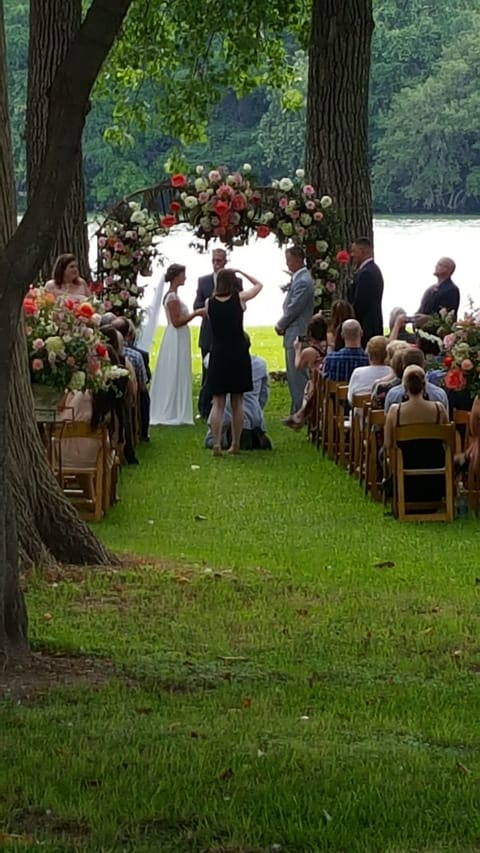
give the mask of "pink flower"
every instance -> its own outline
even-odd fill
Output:
[[[199,193],[198,198],[200,204],[203,204],[209,201],[209,194],[204,191],[203,191]]]
[[[465,372],[471,371],[473,368],[473,364],[471,360],[467,358],[461,362],[461,369]]]
[[[312,185],[306,185],[304,186],[303,191],[304,195],[309,196],[311,196],[315,195],[315,190]]]
[[[293,210],[291,213],[291,218],[295,220],[299,218],[300,216],[300,211],[298,210]]]
[[[76,366],[76,362],[74,357],[72,356],[68,356],[66,360],[67,365],[73,368],[74,367]]]
[[[323,213],[320,211],[316,211],[313,215],[315,221],[322,221],[324,217],[323,218]]]
[[[333,293],[336,289],[336,285],[335,283],[331,281],[327,281],[325,286],[327,291],[330,293]]]
[[[445,349],[449,349],[455,344],[455,340],[456,340],[455,334],[451,333],[451,334],[446,335],[443,340],[443,344]]]
[[[111,276],[107,276],[105,279],[105,285],[108,286],[112,284],[113,282],[113,277]]]
[[[315,210],[315,202],[311,200],[309,200],[305,202],[305,206],[307,210]]]
[[[281,209],[285,209],[287,207],[288,203],[288,199],[285,197],[281,197],[279,200],[278,204]]]
[[[236,211],[240,211],[244,210],[247,205],[246,197],[241,193],[237,193],[232,200],[232,208]]]
[[[223,198],[230,199],[235,193],[234,189],[230,185],[226,184],[222,184],[216,191],[217,198]]]
[[[42,349],[45,345],[45,344],[43,340],[44,339],[38,338],[33,341],[32,345],[33,349],[38,350]]]
[[[105,300],[103,304],[105,311],[110,311],[112,308],[112,302],[109,300]]]
[[[221,237],[225,235],[226,234],[226,230],[223,226],[219,226],[214,229],[214,235],[218,237]]]
[[[101,365],[98,359],[92,358],[90,358],[88,363],[88,367],[91,373],[95,373],[99,371],[101,369]]]
[[[35,371],[39,371],[43,369],[44,367],[44,363],[42,359],[36,358],[32,360],[32,369]]]
[[[122,300],[128,300],[129,296],[129,292],[126,290],[124,289],[120,291],[119,295]]]
[[[217,170],[213,170],[209,172],[208,177],[210,182],[213,183],[219,182],[221,179],[221,175],[219,171]]]
[[[100,248],[104,248],[106,246],[107,242],[107,241],[106,237],[103,237],[103,236],[99,238],[98,243],[98,244]]]
[[[125,247],[122,241],[119,240],[115,242],[114,247],[114,251],[120,253],[124,251]]]

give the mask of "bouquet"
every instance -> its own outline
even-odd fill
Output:
[[[153,239],[160,231],[158,219],[151,215],[136,202],[132,201],[128,203],[124,202],[117,206],[105,221],[97,233],[99,264],[98,272],[103,281],[103,302],[104,310],[128,317],[138,326],[141,322],[142,316],[140,304],[144,289],[137,284],[137,277],[139,273],[147,277],[152,271],[152,260],[158,253]]]
[[[429,324],[430,328],[435,329],[435,334],[419,330],[420,336],[438,344],[440,351],[440,362],[445,370],[443,382],[447,389],[456,391],[467,389],[472,398],[480,394],[480,312],[472,307],[469,313],[465,313],[463,320],[457,320],[454,313],[442,309],[439,315],[435,315]]]
[[[32,288],[23,301],[23,314],[28,351],[31,380],[34,385],[48,386],[62,392],[67,390],[78,391],[88,390],[94,392],[106,388],[114,379],[127,374],[124,369],[111,364],[106,343],[97,326],[98,316],[90,303],[79,304],[73,300],[67,298],[60,302],[42,288]]]

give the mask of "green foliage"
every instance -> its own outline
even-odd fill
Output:
[[[264,5],[255,0],[194,3],[189,0],[154,0],[133,4],[121,37],[98,85],[83,137],[88,208],[106,208],[126,193],[162,180],[166,158],[176,150],[177,166],[190,162],[237,164],[246,160],[261,165],[258,176],[264,183],[303,166],[306,110],[308,32],[311,0],[280,0]],[[375,29],[373,41],[370,108],[371,159],[376,210],[388,211],[477,212],[480,208],[480,163],[477,138],[478,116],[475,45],[480,42],[480,0],[447,0],[440,15],[437,0],[374,0]],[[24,0],[9,0],[5,7],[9,52],[13,140],[19,192],[25,188],[25,161],[23,141],[28,39],[28,3]]]

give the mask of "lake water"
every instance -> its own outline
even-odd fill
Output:
[[[383,304],[384,322],[388,322],[389,313],[393,307],[400,305],[411,315],[417,310],[424,290],[434,282],[433,269],[438,258],[444,255],[451,257],[456,261],[457,267],[454,279],[461,291],[461,310],[466,309],[470,298],[480,307],[480,278],[474,254],[480,232],[480,218],[377,217],[374,221],[375,245],[375,258],[383,273],[385,284]],[[283,252],[271,238],[259,240],[252,239],[248,246],[236,248],[230,253],[229,265],[248,272],[261,280],[265,286],[262,292],[247,307],[246,326],[272,326],[280,316],[284,296],[280,288],[288,280]],[[166,263],[179,262],[187,266],[187,281],[181,297],[191,308],[194,301],[198,277],[211,272],[210,254],[213,243],[207,253],[200,253],[189,245],[192,238],[191,231],[177,229],[161,241],[160,246]],[[158,267],[151,279],[142,280],[147,286],[144,305],[148,305],[153,289],[150,285],[161,275]],[[96,261],[96,248],[93,240],[91,259],[93,266]],[[166,322],[162,313],[161,324]]]

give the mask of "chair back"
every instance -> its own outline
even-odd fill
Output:
[[[395,427],[393,434],[393,447],[389,453],[390,471],[393,477],[393,499],[392,506],[394,514],[401,520],[431,521],[454,520],[454,464],[455,442],[455,424],[435,424],[423,423]],[[421,442],[438,442],[443,448],[442,458],[434,462],[433,466],[423,465],[412,467],[403,454],[408,452],[407,444]],[[427,488],[427,495],[419,495],[417,499],[408,494],[407,483],[411,484],[415,480]],[[429,461],[425,449],[425,462]]]

